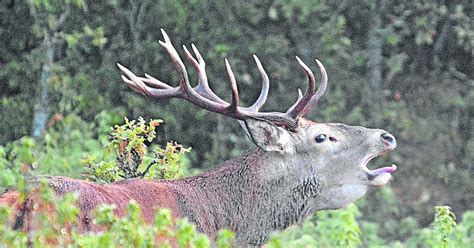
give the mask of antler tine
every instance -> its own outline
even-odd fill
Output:
[[[123,66],[119,63],[117,63],[117,65],[122,72],[130,78],[131,79],[129,79],[123,75],[121,75],[122,80],[130,87],[135,90],[140,92],[141,93],[145,93],[143,89],[145,85],[143,84],[142,86],[141,81],[133,72],[132,72],[125,67]]]
[[[307,75],[308,79],[308,88],[302,99],[301,99],[290,108],[287,112],[289,115],[295,118],[298,117],[302,117],[301,112],[305,107],[308,103],[311,98],[314,94],[315,90],[315,78],[313,73],[309,67],[297,56],[296,57],[296,58],[300,66],[303,68]]]
[[[164,42],[160,40],[159,41],[159,42],[165,49],[171,57],[173,61],[173,62],[177,63],[181,62],[180,64],[183,64],[180,58],[170,39],[166,32],[162,29],[161,30],[162,34],[165,41]]]
[[[137,86],[134,82],[130,80],[123,75],[121,75],[122,80],[131,88],[135,91],[142,94],[147,95],[146,91],[145,91],[141,88]]]
[[[206,82],[203,84],[207,84],[207,75],[203,74],[205,68],[205,64],[198,63],[198,62],[191,54],[185,45],[182,46],[185,52],[186,58],[187,58],[189,62],[191,62],[196,70],[199,74],[199,78],[200,82],[199,82],[201,85],[201,80]],[[206,79],[206,80],[202,80],[205,79]]]
[[[181,77],[179,89],[188,93],[193,90],[190,84],[186,69],[178,53],[172,44],[171,41],[166,33],[163,29],[161,29],[165,42],[161,41],[158,42],[165,48],[165,49],[168,53],[175,66],[176,69],[179,73],[180,79]]]
[[[206,65],[205,64],[205,62],[203,58],[198,50],[194,44],[195,43],[191,43],[191,48],[192,46],[193,51],[195,54],[200,64]]]
[[[253,56],[256,63],[258,69],[262,77],[262,88],[259,96],[255,103],[246,109],[247,109],[252,112],[258,112],[260,108],[264,105],[267,99],[269,90],[269,78],[257,56],[254,54]]]
[[[191,43],[193,50],[197,57],[198,61],[193,57],[185,45],[182,46],[185,52],[186,57],[188,61],[192,63],[195,69],[198,74],[198,86],[194,87],[194,91],[203,96],[213,101],[218,102],[222,104],[228,104],[214,93],[209,87],[208,82],[207,75],[205,71],[205,62],[196,47]]]
[[[319,99],[324,93],[327,87],[328,79],[327,73],[325,68],[323,64],[317,59],[315,59],[316,62],[320,71],[321,77],[322,77],[319,88],[318,89],[315,95],[315,98]]]
[[[122,72],[128,77],[122,76],[122,80],[130,87],[136,91],[147,96],[157,97],[158,96],[162,98],[169,98],[178,96],[178,88],[174,88],[169,86],[165,89],[158,89],[152,88],[146,85],[141,78],[137,76],[127,68],[123,66],[119,63],[116,64]]]
[[[229,110],[235,113],[238,113],[238,110],[239,98],[237,85],[235,77],[230,65],[227,59],[225,59],[225,63],[231,86],[232,90],[232,99],[231,103],[228,107]]]
[[[311,98],[301,111],[298,116],[300,117],[303,116],[309,112],[317,103],[324,93],[327,87],[328,78],[327,73],[323,64],[317,59],[315,60],[318,66],[322,78],[320,84],[320,85],[317,91]]]
[[[295,107],[296,107],[303,97],[303,95],[301,89],[298,88],[298,97],[294,104],[288,109],[287,113],[288,113],[292,112]]]
[[[310,95],[314,94],[315,90],[315,77],[313,73],[309,67],[297,56],[296,57],[296,58],[301,67],[304,69],[307,75],[308,79],[309,86],[307,92],[304,94],[306,95]]]
[[[159,89],[169,89],[174,88],[168,85],[169,84],[164,83],[157,79],[145,73],[145,78],[141,77],[139,77],[140,79],[148,85],[150,85]]]

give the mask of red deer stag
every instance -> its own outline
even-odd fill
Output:
[[[235,232],[239,246],[259,246],[265,243],[270,232],[283,229],[306,218],[319,210],[341,208],[363,196],[370,187],[382,186],[387,183],[396,169],[394,165],[373,170],[367,169],[367,164],[371,159],[396,147],[395,137],[383,130],[333,123],[317,123],[303,118],[317,103],[327,87],[327,74],[322,64],[316,59],[322,78],[321,84],[316,91],[315,78],[311,70],[297,56],[297,61],[306,73],[310,85],[304,95],[300,92],[296,103],[285,112],[259,112],[267,97],[269,89],[269,79],[258,58],[254,56],[257,67],[263,79],[263,85],[260,95],[254,104],[249,107],[240,107],[236,81],[229,62],[225,62],[232,89],[232,98],[230,103],[223,100],[209,88],[203,58],[193,44],[194,58],[184,45],[185,56],[197,72],[199,78],[197,87],[191,87],[185,66],[163,29],[164,42],[160,42],[170,56],[180,76],[179,86],[173,87],[150,76],[139,77],[121,65],[117,65],[123,73],[122,78],[129,87],[146,96],[156,99],[181,98],[201,108],[228,116],[239,120],[252,141],[257,147],[240,157],[223,163],[214,170],[181,180],[166,181],[162,180],[155,181],[135,179],[102,185],[82,180],[54,176],[49,179],[50,185],[58,195],[74,191],[79,192],[80,221],[82,230],[98,230],[90,221],[90,211],[102,203],[115,204],[119,215],[124,213],[128,201],[134,198],[140,205],[145,219],[151,223],[156,209],[163,207],[171,209],[176,217],[185,217],[194,222],[199,230],[213,237],[218,229],[227,228]],[[18,213],[16,223],[17,228],[25,228],[22,220],[26,215],[28,201],[20,205],[16,202]],[[3,195],[3,202],[15,203],[15,192],[10,192]]]

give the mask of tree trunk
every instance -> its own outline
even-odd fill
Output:
[[[31,13],[35,21],[35,23],[43,32],[44,38],[41,47],[43,55],[42,60],[43,63],[41,72],[39,98],[38,102],[35,106],[32,127],[32,136],[37,139],[41,137],[45,131],[50,110],[49,95],[49,89],[51,81],[54,75],[53,71],[55,55],[55,48],[57,41],[55,34],[62,26],[71,12],[71,4],[66,3],[62,12],[59,16],[57,16],[37,6],[31,2],[29,5]]]
[[[40,92],[39,101],[35,106],[33,122],[32,131],[32,135],[35,139],[41,137],[45,129],[49,114],[49,104],[48,95],[49,87],[53,74],[52,70],[54,63],[54,45],[52,36],[49,32],[45,31],[45,35],[42,46],[44,55],[40,81]]]
[[[382,51],[383,53],[384,38],[381,32],[382,26],[382,18],[385,11],[385,0],[382,0],[377,4],[372,12],[373,13],[371,19],[372,26],[370,28],[368,35],[367,47],[368,51],[368,63],[370,88],[369,92],[369,96],[367,100],[371,101],[369,106],[373,106],[369,113],[374,117],[379,116],[381,107],[382,99],[382,84],[383,56]]]
[[[142,52],[142,48],[140,39],[143,28],[145,15],[147,10],[150,3],[148,0],[144,1],[139,1],[133,0],[131,2],[132,8],[129,13],[129,18],[128,16],[129,21],[130,31],[132,35],[132,48],[135,53],[139,54]]]

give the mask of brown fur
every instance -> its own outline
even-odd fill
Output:
[[[126,207],[130,200],[135,200],[141,207],[143,219],[148,223],[151,223],[158,208],[168,208],[172,210],[174,216],[181,217],[182,215],[178,210],[174,196],[165,183],[145,180],[127,180],[109,184],[98,184],[83,180],[64,177],[52,177],[49,181],[49,185],[57,195],[61,196],[69,192],[79,192],[78,206],[81,211],[79,218],[79,231],[97,231],[101,228],[92,224],[91,211],[101,204],[113,204],[117,207],[115,213],[119,216],[123,216],[126,212]],[[3,193],[0,197],[0,205],[5,205],[10,206],[13,212],[9,221],[13,228],[18,229],[29,230],[34,229],[34,224],[32,225],[30,217],[36,212],[43,211],[53,214],[54,209],[43,205],[34,207],[32,206],[41,202],[36,193],[32,193],[26,198],[25,202],[21,203],[19,197],[19,193],[15,191]]]
[[[21,203],[19,199],[20,194],[18,192],[14,191],[10,191],[0,195],[0,206],[6,206],[10,207],[11,210],[13,210],[13,214],[10,215],[10,219],[8,220],[7,220],[9,225],[13,225],[13,223],[16,219],[16,218],[18,214],[19,216],[20,212]]]

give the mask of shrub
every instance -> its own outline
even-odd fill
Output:
[[[156,133],[155,129],[163,122],[159,119],[151,120],[147,124],[144,119],[140,117],[138,121],[125,119],[125,124],[121,125],[116,125],[109,135],[109,140],[106,146],[106,150],[115,154],[115,158],[111,161],[106,161],[103,157],[97,164],[94,157],[90,156],[80,162],[86,167],[86,174],[89,179],[99,182],[111,182],[124,179],[131,178],[164,179],[177,179],[184,176],[184,170],[187,164],[184,155],[190,151],[190,148],[185,148],[181,145],[174,142],[167,142],[165,149],[155,145],[148,146],[156,137]]]

